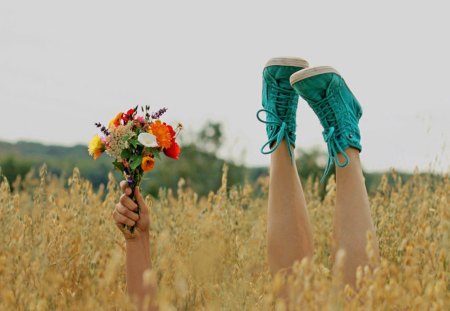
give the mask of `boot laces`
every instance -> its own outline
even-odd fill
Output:
[[[261,153],[266,154],[271,154],[276,150],[284,138],[286,141],[290,159],[293,160],[293,156],[290,145],[294,145],[294,142],[290,135],[295,130],[294,126],[295,122],[296,106],[291,104],[297,97],[295,92],[280,87],[277,83],[273,83],[271,87],[274,91],[271,99],[275,104],[275,112],[267,109],[260,109],[257,113],[257,119],[261,122],[272,128],[278,128],[276,134],[271,136],[268,140],[261,148]],[[260,113],[266,112],[266,118],[265,120],[260,117]],[[270,148],[273,143],[275,143],[274,147]],[[269,150],[264,150],[269,146]]]
[[[311,105],[318,116],[320,116],[320,120],[324,128],[322,134],[324,139],[327,144],[328,154],[328,159],[325,171],[320,182],[324,182],[325,178],[328,174],[334,161],[338,167],[343,168],[349,164],[350,160],[348,155],[344,150],[337,138],[348,132],[351,128],[347,118],[343,118],[337,119],[337,116],[344,114],[337,111],[341,108],[336,105],[336,101],[331,99],[335,96],[336,91],[344,102],[340,91],[340,87],[331,91],[327,89],[327,94],[331,94],[316,102],[310,101]],[[345,159],[343,163],[339,162],[338,153],[341,153]]]

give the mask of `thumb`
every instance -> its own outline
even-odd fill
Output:
[[[135,190],[135,197],[138,204],[141,210],[141,213],[146,213],[148,212],[148,208],[144,200],[140,191],[139,187],[136,187]]]

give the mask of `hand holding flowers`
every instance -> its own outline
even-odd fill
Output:
[[[110,121],[107,127],[100,123],[96,123],[102,134],[94,136],[89,144],[88,151],[91,156],[96,159],[104,152],[114,158],[113,166],[124,174],[131,191],[130,198],[133,199],[135,188],[139,186],[144,173],[150,171],[154,168],[156,159],[160,158],[160,153],[163,152],[165,156],[177,160],[181,151],[180,147],[176,141],[177,136],[182,127],[181,123],[175,128],[161,121],[160,118],[167,110],[167,108],[163,108],[152,114],[149,113],[150,106],[141,107],[141,111],[144,115],[138,116],[138,105],[135,108],[129,109],[126,113],[120,112]],[[132,233],[135,227],[127,225]]]
[[[146,237],[148,234],[150,222],[149,215],[149,209],[142,196],[138,187],[135,188],[134,192],[135,202],[129,197],[132,193],[131,189],[128,185],[127,181],[121,181],[120,186],[123,193],[121,196],[119,201],[116,205],[113,214],[113,218],[116,224],[123,234],[126,240],[131,240],[140,237]],[[135,230],[134,234],[125,229],[125,225],[129,228],[135,226]],[[139,209],[139,215],[137,212]]]

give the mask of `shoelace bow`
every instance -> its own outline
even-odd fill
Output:
[[[333,163],[334,162],[338,167],[343,168],[347,166],[350,160],[347,154],[339,143],[337,136],[344,132],[347,126],[344,123],[337,131],[334,125],[324,129],[322,133],[324,139],[327,144],[328,152],[328,158],[327,165],[321,180],[322,184],[325,180],[325,178],[329,172]],[[322,119],[326,119],[330,123],[334,123],[335,116],[334,115],[334,109],[330,108],[332,104],[329,99],[334,95],[330,95],[317,102],[313,102],[311,103],[317,115],[321,116]],[[345,159],[344,163],[340,163],[337,154],[341,152]]]
[[[274,152],[282,142],[283,137],[286,141],[289,155],[291,160],[293,160],[293,156],[290,145],[295,145],[289,135],[291,130],[290,128],[290,124],[295,123],[295,111],[292,111],[293,107],[289,103],[296,98],[295,92],[291,92],[273,84],[272,87],[277,91],[274,95],[274,100],[276,104],[276,110],[278,113],[265,109],[260,109],[257,113],[257,119],[261,122],[279,128],[276,135],[272,135],[269,139],[261,148],[261,153],[266,154],[270,154]],[[268,146],[275,142],[276,142],[274,147],[267,151],[263,150]],[[264,120],[258,115],[264,111],[266,114],[266,120]],[[268,115],[272,116],[275,120],[267,120]],[[278,114],[280,114],[282,118],[280,118]]]
[[[335,138],[336,136],[336,132],[334,127],[330,127],[322,133],[325,141],[327,145],[329,155],[328,156],[328,160],[326,168],[321,180],[322,184],[325,180],[325,178],[329,172],[333,163],[333,160],[338,167],[343,168],[347,166],[350,160],[346,153]],[[337,154],[338,152],[342,154],[345,159],[345,163],[340,163]]]

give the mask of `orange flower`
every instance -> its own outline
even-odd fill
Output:
[[[155,160],[150,156],[144,156],[141,163],[141,167],[145,173],[146,172],[151,171],[154,167]]]
[[[109,123],[108,127],[111,128],[114,126],[114,127],[118,127],[120,124],[121,119],[123,115],[123,112],[119,112]]]
[[[154,121],[150,126],[149,133],[153,134],[156,138],[158,145],[164,149],[166,149],[170,148],[173,142],[172,135],[172,134],[169,127],[166,123],[163,123],[159,120]]]

